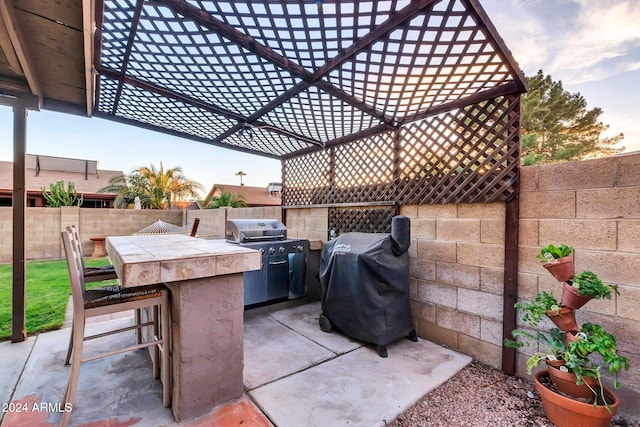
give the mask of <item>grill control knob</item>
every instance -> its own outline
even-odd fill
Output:
[[[302,245],[299,245],[295,248],[297,248],[298,252],[303,252],[304,249]]]
[[[279,251],[281,254],[285,252],[285,249],[282,245],[280,248],[279,246]]]
[[[268,251],[269,251],[269,254],[274,254],[275,252],[275,248],[271,247],[270,247]]]

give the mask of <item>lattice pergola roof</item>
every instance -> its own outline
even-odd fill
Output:
[[[98,76],[94,114],[232,149],[277,158],[288,158],[373,135],[395,127],[497,96],[525,92],[525,79],[477,0],[303,1],[105,0],[102,14],[98,8],[95,66]]]

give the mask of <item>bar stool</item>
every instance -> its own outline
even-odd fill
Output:
[[[71,353],[71,366],[68,383],[62,404],[74,404],[76,396],[81,363],[142,348],[153,347],[152,355],[154,379],[160,377],[163,385],[163,406],[170,406],[170,355],[169,340],[170,332],[168,290],[162,285],[155,285],[136,288],[125,288],[114,286],[93,290],[85,290],[80,248],[71,230],[61,231],[70,279],[73,305],[72,344],[69,349]],[[87,318],[147,307],[153,312],[151,321],[109,331],[85,337],[85,324]],[[135,329],[138,330],[144,327],[153,327],[153,337],[149,342],[141,343],[123,348],[96,354],[83,358],[83,345],[85,341]],[[60,426],[66,427],[70,421],[71,412],[64,412]]]

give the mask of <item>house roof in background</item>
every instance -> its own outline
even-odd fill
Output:
[[[74,172],[40,169],[38,175],[36,168],[26,168],[26,191],[40,191],[42,187],[49,188],[49,184],[62,180],[66,183],[70,181],[74,183],[77,192],[82,194],[97,193],[98,190],[106,186],[111,178],[115,176],[123,175],[123,171],[103,170],[97,169],[95,173],[89,173],[85,176],[85,172]],[[12,191],[13,187],[13,162],[0,161],[0,190],[5,190]]]
[[[259,187],[243,186],[223,184],[214,184],[206,197],[209,197],[223,191],[237,194],[243,197],[249,206],[281,206],[281,193],[270,194],[267,187]]]

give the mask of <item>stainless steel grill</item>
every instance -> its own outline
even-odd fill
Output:
[[[235,219],[227,221],[226,230],[227,241],[261,251],[262,255],[262,266],[261,270],[244,273],[244,307],[248,307],[304,297],[306,293],[305,285],[306,265],[306,260],[309,249],[309,241],[304,239],[288,239],[286,226],[276,219]]]

